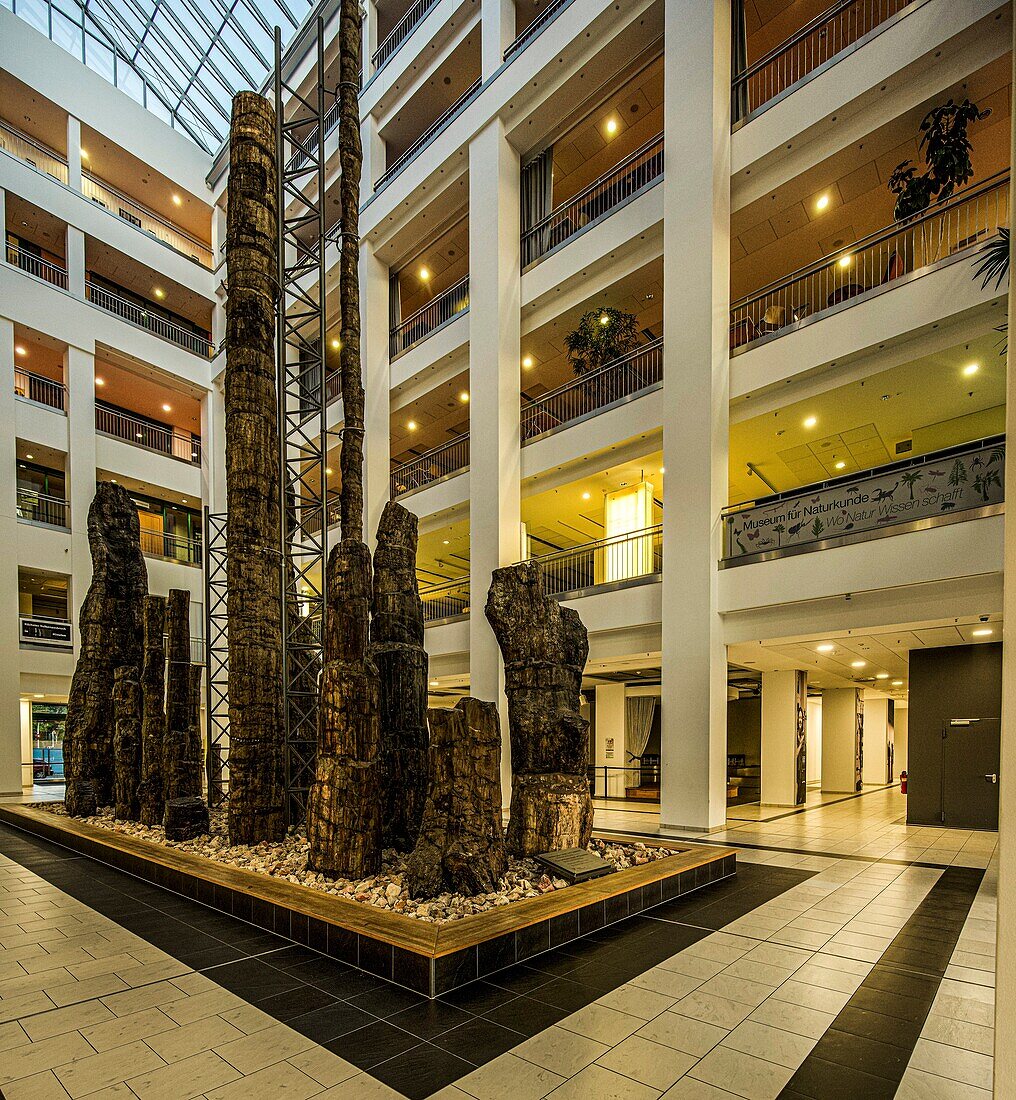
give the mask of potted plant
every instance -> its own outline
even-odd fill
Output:
[[[633,351],[639,344],[638,320],[635,315],[616,309],[609,307],[590,311],[583,315],[575,329],[564,338],[570,364],[576,376],[581,377]]]

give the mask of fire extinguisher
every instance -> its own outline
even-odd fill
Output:
[[[902,794],[907,794],[908,784],[907,770],[902,770],[900,777],[900,790]]]

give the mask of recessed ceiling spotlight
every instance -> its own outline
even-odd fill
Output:
[[[94,381],[95,382],[95,386],[100,387],[104,386],[105,382],[104,378],[97,376]]]
[[[433,687],[438,687],[439,685],[439,681],[437,680],[431,680],[430,682],[430,686]]]
[[[163,403],[162,408],[162,412],[168,413],[172,411],[171,406],[167,403]]]
[[[819,211],[825,210],[829,204],[829,194],[823,194],[816,200],[816,209]]]
[[[809,416],[803,421],[803,425],[806,429],[810,429],[815,427],[817,423],[817,417],[813,416]]]
[[[34,455],[32,454],[26,454],[26,460],[30,461],[34,460]]]
[[[885,680],[889,679],[889,673],[881,672],[876,675],[876,680]]]
[[[325,472],[327,476],[331,476],[333,473],[333,469],[330,467],[326,467]]]
[[[846,464],[844,461],[840,461],[835,464],[835,470],[841,470],[845,469]]]
[[[426,266],[422,266],[419,268],[418,275],[419,279],[424,282],[429,281],[431,274],[429,270]]]
[[[174,193],[172,196],[172,201],[174,205],[178,206],[182,206],[182,199],[179,195]]]
[[[983,628],[979,628],[972,631],[972,636],[977,637],[982,637],[991,636],[993,633],[993,629],[985,627]]]
[[[469,391],[462,391],[459,395],[459,399],[461,403],[468,403],[470,399]]]
[[[25,347],[21,345],[15,345],[15,354],[18,356],[24,356],[28,354]]]
[[[535,363],[531,355],[526,355],[522,360],[522,365],[524,369],[531,369]]]
[[[971,376],[977,373],[980,369],[980,365],[977,362],[969,364],[963,368],[963,372],[964,376]]]
[[[840,257],[838,263],[841,268],[846,268],[850,266],[852,262],[853,258],[849,253]]]
[[[605,326],[609,324],[610,318],[608,314],[605,313],[600,316],[599,320],[601,325]]]
[[[582,499],[585,500],[589,500],[590,498],[590,493],[587,491],[582,493]]]
[[[449,545],[450,540],[446,539],[444,540],[443,541],[443,545]]]
[[[153,288],[153,292],[156,298],[160,300],[165,299],[165,292],[162,288],[158,287]]]
[[[331,347],[337,350],[341,348],[341,341],[337,338],[333,338],[331,341]]]
[[[863,660],[856,660],[850,663],[852,668],[859,669],[865,667],[867,662]]]
[[[829,643],[823,643],[816,647],[817,652],[823,653],[827,653],[832,652],[835,648],[833,644]]]
[[[665,474],[665,467],[661,466],[660,470],[660,474],[663,475]]]
[[[903,685],[904,681],[902,680],[892,680],[892,686],[899,687]]]
[[[416,431],[418,426],[415,420],[408,421],[406,426],[409,431]]]
[[[607,133],[612,135],[617,132],[618,124],[616,118],[609,118],[606,123],[606,129]]]

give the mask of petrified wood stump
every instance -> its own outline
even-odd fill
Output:
[[[79,614],[79,655],[70,686],[64,741],[66,786],[65,807],[72,816],[89,816],[100,806],[112,804],[114,791],[112,694],[114,669],[124,665],[140,666],[142,657],[142,602],[147,592],[147,572],[141,551],[137,508],[124,487],[105,482],[98,485],[88,515],[88,536],[92,562],[92,579]]]
[[[371,592],[371,553],[364,543],[346,538],[331,550],[328,563],[324,661],[319,709],[319,731],[315,779],[309,794],[307,820],[309,848],[308,864],[311,869],[342,877],[361,878],[376,873],[380,864],[382,815],[378,672],[368,653],[368,629]]]
[[[140,815],[139,792],[139,778],[141,767],[141,735],[142,713],[141,689],[137,668],[133,666],[121,666],[115,670],[112,700],[114,723],[115,817],[120,820],[137,821]]]
[[[202,795],[202,753],[200,733],[195,705],[199,705],[200,666],[193,665],[190,658],[189,591],[172,589],[169,595],[167,621],[168,647],[167,651],[168,663],[166,698],[166,729],[163,760],[165,796],[166,800]],[[199,692],[194,690],[195,668]]]
[[[428,774],[427,688],[428,660],[424,644],[424,622],[416,575],[416,563],[418,522],[416,515],[396,502],[389,502],[384,508],[378,528],[373,564],[373,595],[370,631],[370,652],[379,673],[383,812],[383,846],[411,852],[418,837],[427,794]]]
[[[225,411],[227,508],[227,610],[229,661],[228,685],[230,754],[229,836],[232,843],[247,844],[281,840],[285,834],[285,731],[283,710],[282,623],[279,541],[281,497],[275,354],[275,321],[277,226],[275,122],[273,107],[260,95],[241,91],[234,99],[230,135],[226,252],[227,260]]]
[[[165,649],[164,638],[166,611],[166,598],[150,595],[145,598],[143,606],[143,659],[141,677],[142,704],[141,747],[141,772],[138,792],[141,822],[146,825],[157,825],[163,821],[164,810],[163,757],[166,725],[165,706]]]
[[[484,611],[498,640],[504,661],[513,777],[510,818],[506,841],[509,851],[523,855],[569,847],[585,847],[591,835],[593,812],[586,771],[588,723],[580,714],[580,682],[588,653],[588,636],[578,614],[544,593],[541,564],[531,561],[495,570]]]
[[[430,731],[430,782],[419,839],[407,863],[406,878],[411,897],[432,897],[447,891],[473,895],[495,891],[508,865],[501,822],[500,754],[501,742],[497,705],[470,698],[460,700],[454,709],[432,709],[429,713]]]
[[[166,839],[178,841],[190,840],[209,832],[209,811],[202,798],[195,796],[170,799],[166,802],[164,823]]]

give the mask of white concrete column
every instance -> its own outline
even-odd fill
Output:
[[[361,357],[365,394],[365,533],[367,542],[373,547],[382,511],[389,498],[390,484],[390,369],[388,349],[389,313],[389,267],[377,258],[371,245],[366,241],[361,244],[359,268],[362,318]]]
[[[78,627],[79,610],[91,579],[91,562],[87,533],[87,515],[96,489],[95,431],[94,353],[71,346],[64,355],[64,382],[67,389],[69,441],[66,476],[68,501],[70,506],[71,546],[69,609],[73,625],[74,651],[77,656],[79,646]]]
[[[0,187],[0,233],[2,233],[2,251],[0,251],[0,261],[7,263],[6,230],[6,191]]]
[[[20,794],[23,780],[20,711],[19,599],[17,542],[16,471],[15,401],[13,379],[15,366],[13,321],[0,318],[0,421],[9,428],[0,435],[0,468],[7,473],[0,481],[0,537],[6,550],[0,557],[0,661],[7,673],[0,679],[0,794]],[[29,766],[27,780],[31,785],[31,770]]]
[[[764,672],[762,676],[761,763],[761,802],[768,805],[791,806],[797,805],[797,712],[798,701],[797,682],[798,674],[796,670]]]
[[[727,500],[730,111],[730,24],[728,0],[665,0],[665,174],[663,184],[664,218],[664,395],[661,403],[664,459],[669,470],[663,513],[663,585],[661,737],[661,824],[703,830],[721,827],[725,820],[726,726],[726,656],[716,595],[721,540],[719,514]]]
[[[227,221],[226,212],[221,206],[215,205],[212,210],[211,221],[211,246],[213,258],[212,265],[214,271],[225,259],[225,250]]]
[[[21,785],[23,789],[29,789],[33,786],[34,773],[32,755],[31,700],[26,698],[21,698],[19,704],[21,756]]]
[[[895,705],[894,722],[894,766],[893,783],[898,780],[902,772],[908,770],[909,726],[909,708],[907,704],[901,705],[901,701],[897,701]]]
[[[226,511],[225,451],[224,372],[211,382],[211,389],[205,392],[201,400],[201,446],[202,500],[212,513]]]
[[[856,788],[855,771],[856,729],[859,689],[846,688],[842,689],[825,689],[822,693],[822,779],[821,788],[823,792],[854,792]]]
[[[363,158],[362,168],[361,201],[365,201],[373,194],[374,186],[386,170],[386,145],[380,135],[377,119],[369,113],[361,123],[361,142]]]
[[[602,770],[597,773],[594,794],[599,797],[625,797],[625,772],[611,770],[627,764],[625,752],[625,734],[626,684],[614,684],[597,684],[595,690],[595,764],[600,769],[606,768],[606,782]]]
[[[484,82],[488,81],[503,64],[505,51],[516,37],[514,0],[481,0],[481,77]]]
[[[889,700],[884,698],[874,698],[866,691],[864,705],[863,762],[862,780],[865,785],[884,785],[886,781],[886,754],[890,736],[888,717]]]
[[[68,225],[66,231],[66,264],[69,292],[83,301],[85,297],[85,238],[83,233],[76,227]]]
[[[470,256],[470,505],[470,693],[478,698],[497,701],[502,721],[502,791],[506,805],[510,795],[510,763],[506,702],[503,689],[503,670],[498,645],[482,611],[494,569],[520,560],[520,288],[519,156],[507,140],[502,120],[495,118],[471,143],[469,152]]]
[[[80,120],[68,114],[67,121],[67,139],[68,184],[72,189],[80,192],[82,188],[81,170],[82,166]]]
[[[364,0],[363,5],[362,36],[362,63],[363,75],[362,82],[365,87],[375,71],[372,59],[378,47],[378,31],[377,8],[373,0]]]

